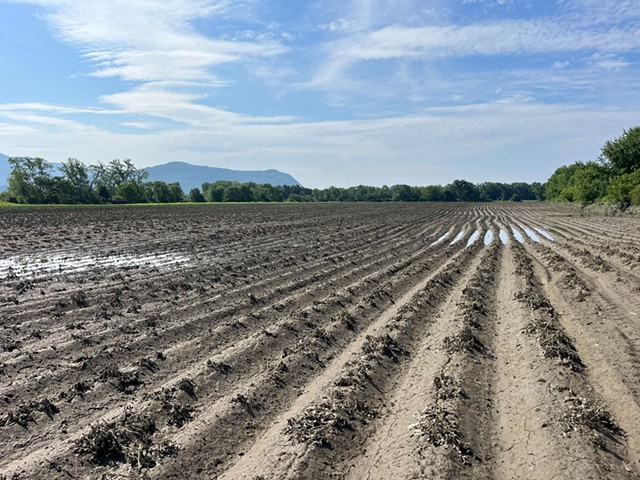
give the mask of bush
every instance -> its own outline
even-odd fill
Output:
[[[640,184],[640,169],[630,174],[625,174],[613,177],[610,180],[606,198],[609,202],[627,206],[632,203],[632,192],[635,191]]]
[[[640,185],[638,185],[631,191],[630,196],[630,200],[632,205],[635,206],[640,206]]]

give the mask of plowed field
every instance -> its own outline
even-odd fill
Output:
[[[226,205],[212,206],[32,208],[0,210],[0,479],[106,479],[129,478],[176,479],[483,479],[636,478],[640,473],[640,223],[639,219],[571,216],[550,206],[510,204],[342,204],[336,205]]]

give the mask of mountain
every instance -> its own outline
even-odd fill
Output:
[[[211,183],[222,180],[231,181],[237,181],[242,183],[253,182],[258,184],[287,185],[301,185],[298,181],[290,175],[273,169],[256,171],[245,171],[194,165],[183,162],[172,162],[146,168],[149,175],[147,181],[179,182],[184,192],[188,193],[194,187],[201,188],[202,184],[206,182]]]
[[[9,157],[5,155],[0,153],[0,192],[5,191],[7,188],[8,179],[11,170],[7,160]]]
[[[148,181],[163,181],[168,183],[179,182],[184,192],[188,193],[194,187],[201,188],[202,183],[207,182],[212,183],[219,180],[246,182],[254,182],[260,184],[268,183],[274,185],[300,185],[298,181],[290,175],[273,169],[261,171],[244,171],[194,165],[183,162],[172,162],[160,165],[146,168],[149,174]],[[0,192],[6,190],[7,180],[11,172],[8,162],[8,156],[0,154]],[[60,164],[52,163],[54,168],[52,175],[59,175]]]

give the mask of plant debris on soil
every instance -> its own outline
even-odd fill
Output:
[[[635,478],[640,476],[640,295],[640,224],[638,218],[585,216],[560,206],[532,202],[291,204],[37,207],[0,207],[0,479],[204,479],[429,478],[553,478],[566,471],[576,478]]]

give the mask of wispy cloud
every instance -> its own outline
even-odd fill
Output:
[[[117,0],[107,2],[100,0],[22,0],[26,3],[37,4],[47,8],[44,17],[58,36],[64,41],[79,48],[95,69],[93,75],[104,77],[117,77],[131,81],[172,80],[176,81],[216,79],[210,68],[221,64],[239,61],[246,58],[279,55],[286,51],[286,47],[271,39],[258,39],[254,41],[230,41],[204,35],[193,26],[193,21],[233,15],[235,2],[206,0],[138,0],[134,2]]]
[[[349,185],[355,183],[383,184],[402,183],[418,184],[446,183],[463,175],[471,181],[498,180],[544,180],[559,164],[595,158],[603,141],[617,134],[636,117],[630,109],[602,109],[595,114],[590,106],[552,106],[534,103],[496,103],[430,108],[422,114],[366,120],[284,123],[221,123],[197,128],[164,130],[153,134],[117,133],[105,129],[89,128],[73,123],[44,122],[32,117],[38,135],[30,135],[30,145],[24,145],[23,138],[0,134],[0,142],[9,154],[30,154],[34,151],[53,160],[62,160],[71,155],[90,162],[126,156],[136,159],[138,165],[143,166],[170,160],[186,160],[190,162],[247,169],[277,168],[288,171],[308,186]]]
[[[350,31],[342,27],[351,23],[328,24],[335,37],[324,44],[324,58],[306,87],[328,91],[366,91],[369,70],[374,69],[380,74],[374,78],[379,82],[379,75],[402,68],[404,62],[415,64],[437,62],[439,67],[452,60],[543,56],[593,53],[592,64],[610,70],[617,70],[630,65],[619,54],[638,52],[640,48],[640,29],[635,19],[640,18],[637,3],[628,1],[612,2],[601,0],[571,1],[560,0],[553,13],[535,17],[519,15],[502,18],[487,17],[462,20],[459,16],[421,15],[419,25],[411,25],[406,22],[387,21],[382,25],[376,21],[361,22],[359,29]],[[361,2],[353,1],[352,10],[358,12]],[[433,74],[433,69],[422,81],[428,84]],[[506,9],[511,2],[500,2]],[[458,73],[449,67],[448,73]],[[496,2],[473,2],[485,4]]]

